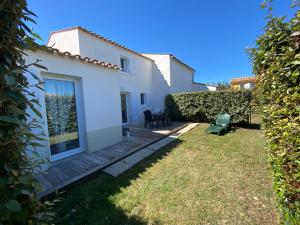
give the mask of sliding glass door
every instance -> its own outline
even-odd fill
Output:
[[[82,139],[80,133],[80,128],[78,121],[79,117],[78,112],[78,105],[75,85],[75,81],[71,80],[56,79],[48,78],[44,78],[45,97],[46,107],[48,128],[50,147],[51,159],[55,160],[59,159],[78,153],[82,151]]]
[[[129,94],[127,93],[121,93],[121,107],[122,119],[122,123],[125,124],[129,123],[129,103],[130,105],[129,98]]]

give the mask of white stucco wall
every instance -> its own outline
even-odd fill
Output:
[[[40,78],[46,77],[71,78],[77,80],[80,87],[77,94],[81,97],[80,103],[76,106],[82,113],[82,117],[77,119],[82,122],[85,139],[85,143],[84,150],[90,152],[98,150],[105,147],[122,141],[121,114],[119,84],[120,80],[118,75],[118,71],[104,68],[64,57],[41,52],[29,52],[27,57],[25,57],[26,63],[30,63],[38,59],[42,60],[41,64],[47,67],[47,71],[34,67],[30,67],[30,71],[34,73]],[[43,125],[43,130],[48,138],[48,131],[44,93],[39,90],[35,90],[36,93],[42,106],[40,110],[42,113],[43,117],[40,121]],[[43,158],[50,158],[49,144],[47,140],[44,143],[45,147],[38,149]],[[35,133],[39,133],[38,129]],[[36,118],[34,114],[31,115]]]
[[[120,82],[119,83],[119,92],[124,92],[129,94],[130,101],[129,108],[129,122],[133,124],[137,123],[141,123],[143,120],[143,111],[149,108],[152,109],[152,99],[153,95],[152,90],[152,60],[143,57],[133,53],[109,43],[92,36],[83,31],[79,31],[79,35],[80,53],[83,56],[87,56],[115,64],[120,66],[120,57],[126,57],[129,61],[129,73],[125,72],[119,71]],[[145,93],[147,97],[147,104],[143,106],[140,102],[140,93]]]
[[[171,93],[185,92],[192,91],[193,91],[193,81],[194,71],[184,65],[173,58],[172,57],[170,62],[171,80]]]
[[[154,111],[164,110],[164,102],[165,96],[171,93],[170,88],[170,59],[170,55],[158,54],[142,54],[154,60],[153,65],[152,74],[152,78],[153,94],[154,92],[153,99],[153,105]]]
[[[60,48],[59,49],[73,53],[77,52],[76,46],[67,44],[64,43],[78,41],[79,46],[77,55],[78,54],[84,57],[88,57],[100,60],[106,62],[118,65],[120,66],[120,57],[126,57],[129,61],[129,74],[121,71],[118,72],[119,78],[119,93],[122,92],[128,93],[130,98],[129,113],[129,122],[135,124],[143,121],[143,111],[146,109],[152,109],[152,100],[153,96],[152,87],[152,60],[143,57],[109,43],[91,35],[79,29],[75,29],[76,32],[70,33],[70,31],[63,31],[71,34],[65,34],[63,39],[60,37],[62,33],[54,33],[50,39],[49,45],[55,41],[60,43],[56,45]],[[143,106],[140,103],[140,93],[145,93],[147,97],[147,104]]]
[[[67,51],[74,55],[79,54],[80,54],[79,45],[79,33],[77,29],[73,29],[71,30],[67,30],[63,32],[58,32],[53,33],[50,37],[47,45],[51,47],[59,49],[61,51]]]

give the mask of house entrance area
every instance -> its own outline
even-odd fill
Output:
[[[44,81],[45,97],[45,101],[47,117],[47,121],[49,138],[51,159],[52,161],[64,158],[66,157],[83,151],[83,143],[81,126],[78,120],[80,117],[80,113],[78,109],[79,105],[76,81],[74,80],[67,79],[45,78]]]
[[[124,124],[128,124],[130,122],[129,119],[130,100],[129,96],[130,97],[129,93],[124,93],[126,92],[122,93],[121,94],[121,107],[122,119],[122,123]]]

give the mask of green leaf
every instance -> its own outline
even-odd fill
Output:
[[[31,196],[32,194],[32,192],[28,190],[21,190],[21,193],[25,195]]]
[[[36,108],[32,106],[31,108],[34,113],[40,118],[42,118],[42,116],[41,112],[36,109]]]
[[[7,183],[7,178],[2,178],[4,177],[0,178],[0,188],[6,187],[5,186]]]
[[[16,81],[14,77],[10,75],[5,75],[5,78],[6,84],[11,86],[16,84]]]
[[[33,65],[39,68],[43,69],[48,70],[47,67],[44,66],[36,63],[33,63]]]
[[[25,100],[26,102],[26,97],[20,93],[12,91],[8,90],[10,91],[5,91],[5,94],[9,97],[13,99],[13,100],[17,102],[22,102],[22,104]]]
[[[295,60],[293,61],[292,61],[288,64],[296,65],[300,65],[300,60]]]
[[[29,144],[33,147],[46,147],[44,145],[39,143],[33,142],[32,142]]]
[[[2,121],[16,124],[20,124],[21,121],[17,118],[12,116],[0,116],[0,121]]]
[[[24,176],[20,176],[22,177],[19,177],[19,182],[24,184],[28,184],[30,182],[28,177]]]
[[[10,210],[16,212],[21,210],[21,206],[19,202],[16,200],[13,199],[9,200],[9,201],[5,203],[5,207]]]

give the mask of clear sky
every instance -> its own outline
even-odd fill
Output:
[[[232,77],[252,76],[251,64],[245,51],[247,47],[254,46],[255,39],[262,33],[265,22],[265,11],[260,9],[261,0],[50,0],[28,0],[29,8],[38,15],[37,24],[33,28],[35,32],[41,35],[43,42],[47,42],[50,32],[56,30],[74,26],[81,26],[86,28],[138,52],[145,53],[172,53],[189,65],[196,69],[195,81],[209,83],[223,81],[230,81]],[[290,0],[274,0],[274,14],[280,16],[292,16],[295,10],[290,9]]]

